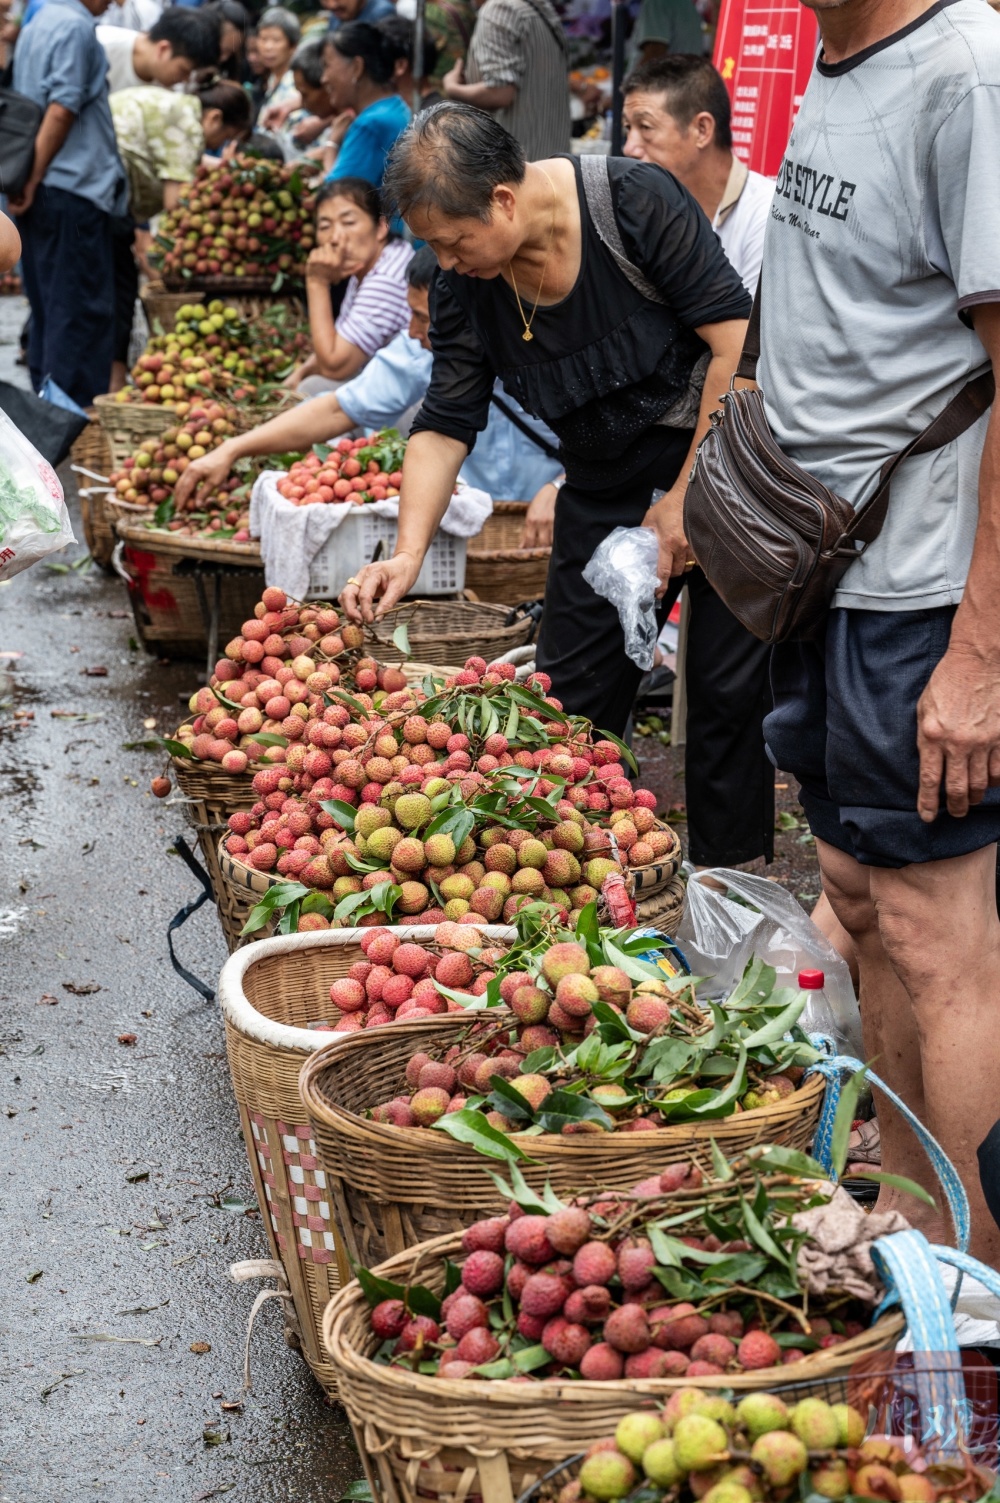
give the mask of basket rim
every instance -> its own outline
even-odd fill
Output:
[[[234,952],[225,963],[220,974],[217,996],[224,1017],[240,1034],[251,1040],[277,1049],[290,1050],[312,1054],[328,1042],[327,1034],[275,1022],[253,1007],[246,996],[242,983],[251,967],[273,955],[287,955],[311,949],[336,948],[358,943],[369,930],[364,927],[279,936],[257,941]],[[414,925],[403,928],[386,926],[416,943],[434,941],[437,925]],[[492,943],[511,944],[517,937],[514,928],[493,925],[482,927],[481,933]]]
[[[226,539],[213,543],[208,537],[191,538],[164,528],[147,528],[132,522],[127,516],[116,519],[117,534],[126,541],[137,543],[157,543],[159,552],[172,554],[182,558],[201,559],[211,562],[221,558],[242,563],[259,570],[262,565],[259,543],[255,541],[247,543]],[[146,515],[152,516],[152,508],[142,508]]]
[[[321,1333],[324,1346],[338,1372],[339,1381],[353,1371],[398,1392],[418,1395],[432,1402],[435,1395],[447,1400],[488,1402],[492,1406],[524,1406],[525,1386],[505,1380],[464,1378],[459,1380],[435,1377],[376,1363],[347,1342],[343,1327],[367,1299],[355,1277],[332,1297],[324,1313]],[[725,1375],[728,1381],[722,1386],[715,1376],[608,1380],[553,1380],[549,1392],[539,1385],[539,1401],[557,1399],[559,1403],[592,1401],[629,1392],[641,1396],[667,1398],[680,1387],[701,1387],[714,1391],[723,1386],[737,1390],[759,1391],[763,1374],[782,1374],[789,1382],[789,1368],[779,1367]],[[403,1276],[420,1260],[432,1260],[461,1251],[461,1234],[449,1233],[410,1248],[370,1270],[377,1276],[405,1283]],[[866,1350],[872,1332],[881,1328],[887,1336],[892,1332],[901,1335],[907,1324],[903,1315],[897,1311],[885,1313],[863,1333],[828,1350],[837,1354],[837,1367],[856,1350]],[[797,1364],[796,1381],[808,1381],[812,1374],[803,1370],[810,1361],[827,1355],[823,1352],[811,1354]],[[814,1376],[828,1376],[822,1370]]]
[[[410,1143],[418,1161],[438,1153],[443,1159],[463,1150],[464,1145],[456,1144],[448,1135],[429,1133],[426,1128],[397,1126],[360,1117],[357,1113],[328,1102],[318,1091],[317,1077],[331,1062],[337,1063],[336,1054],[363,1047],[357,1040],[375,1038],[376,1029],[369,1033],[352,1033],[325,1039],[304,1066],[299,1079],[300,1096],[309,1117],[334,1130],[364,1131],[374,1142]],[[619,1137],[615,1132],[573,1142],[558,1134],[541,1133],[528,1137],[513,1132],[510,1139],[530,1152],[559,1147],[583,1160]],[[711,1138],[718,1129],[718,1118],[707,1122],[671,1123],[642,1136],[642,1142],[651,1148],[668,1138],[675,1145],[678,1127],[685,1130],[691,1140]],[[423,1034],[436,1023],[456,1031],[469,1024],[470,1018],[456,1014],[441,1014],[435,1019],[417,1018],[395,1023],[392,1038],[405,1038],[404,1030]],[[826,1088],[825,1078],[816,1071],[805,1077],[793,1096],[784,1098],[778,1106],[795,1099],[804,1112]],[[768,1105],[720,1119],[725,1122],[763,1122],[775,1109]],[[509,1009],[499,1008],[475,1012],[474,1017],[508,1015],[515,1020]]]

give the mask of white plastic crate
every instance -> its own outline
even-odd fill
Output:
[[[311,562],[307,598],[335,600],[351,577],[356,575],[372,558],[378,543],[383,543],[382,558],[390,558],[395,548],[398,524],[395,519],[373,515],[367,507],[353,508],[351,513],[331,534]],[[411,593],[422,596],[452,595],[463,591],[465,583],[467,540],[439,530],[431,543]]]

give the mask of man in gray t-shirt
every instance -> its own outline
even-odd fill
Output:
[[[972,1205],[974,1250],[989,1264],[1000,1263],[1000,1234],[981,1197],[975,1151],[998,1116],[1000,1035],[994,1009],[1000,970],[1000,935],[994,887],[1000,801],[1000,419],[984,416],[955,442],[900,466],[883,532],[842,578],[822,642],[785,644],[773,654],[774,711],[764,725],[772,757],[797,775],[817,844],[825,891],[858,952],[866,1055],[930,1128],[957,1165]],[[872,491],[880,465],[927,425],[972,376],[1000,362],[1000,20],[983,0],[813,0],[824,41],[779,173],[763,257],[761,387],[774,436],[788,455],[857,506]],[[929,1182],[926,1159],[899,1115],[879,1103],[883,1170]],[[882,1190],[881,1206],[896,1204],[937,1240],[947,1240],[943,1217],[897,1191]]]

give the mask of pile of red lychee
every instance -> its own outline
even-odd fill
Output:
[[[489,944],[478,928],[444,921],[437,926],[433,943],[415,943],[388,929],[370,929],[359,940],[366,959],[353,963],[345,976],[331,984],[329,995],[338,1020],[311,1026],[336,1032],[351,1032],[404,1020],[463,1010],[460,1003],[448,999],[439,987],[467,991],[471,997],[483,995],[506,951]]]
[[[371,1329],[381,1342],[380,1359],[409,1365],[418,1357],[424,1371],[446,1378],[503,1377],[539,1378],[574,1375],[597,1381],[637,1378],[713,1377],[783,1368],[804,1358],[802,1327],[781,1308],[757,1303],[752,1296],[715,1294],[698,1305],[670,1298],[657,1273],[665,1272],[641,1223],[616,1234],[613,1223],[631,1197],[623,1196],[566,1206],[548,1215],[528,1213],[512,1202],[509,1213],[477,1222],[463,1234],[462,1283],[441,1302],[439,1318],[412,1314],[401,1299],[382,1300],[371,1311]],[[750,1241],[720,1242],[694,1218],[681,1240],[692,1252],[692,1267],[701,1267],[698,1252],[748,1253]],[[808,1345],[832,1346],[866,1329],[862,1320],[813,1318]],[[675,1164],[656,1177],[658,1197],[700,1186],[702,1172],[692,1164]],[[652,1199],[652,1181],[631,1192]]]

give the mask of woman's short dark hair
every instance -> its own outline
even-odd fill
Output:
[[[272,6],[265,10],[258,20],[256,29],[258,33],[263,29],[275,28],[281,31],[290,46],[297,47],[301,38],[301,29],[298,19],[290,10],[280,6]]]
[[[714,144],[725,151],[731,149],[731,106],[729,94],[721,76],[708,58],[690,54],[675,54],[641,63],[625,78],[622,94],[626,97],[635,92],[664,94],[664,108],[682,128],[687,128],[696,115],[703,112],[711,114],[715,122]]]
[[[433,281],[439,268],[437,259],[430,247],[425,245],[415,252],[407,267],[407,280],[409,285],[417,289],[428,289]]]
[[[292,69],[301,73],[306,83],[313,88],[322,87],[324,39],[324,37],[308,39],[300,43],[291,60]]]
[[[249,95],[243,88],[232,82],[216,78],[203,86],[196,83],[193,91],[200,102],[203,111],[217,108],[221,113],[223,125],[240,132],[248,132],[251,124],[252,112]]]
[[[520,184],[525,176],[526,160],[519,142],[490,115],[465,103],[442,102],[419,113],[397,140],[388,157],[383,183],[383,197],[389,211],[405,215],[415,208],[434,210],[449,218],[472,218],[489,221],[493,190],[501,184]]]
[[[412,21],[398,14],[384,16],[375,26],[386,39],[395,61],[406,59],[413,62],[415,28]],[[432,78],[439,59],[439,49],[428,28],[424,29],[422,66],[419,71],[413,69],[415,76],[423,79]]]
[[[370,217],[377,226],[383,215],[380,196],[377,188],[368,180],[358,177],[346,176],[338,179],[334,178],[323,183],[316,196],[315,205],[317,212],[321,204],[336,198],[347,198]]]
[[[219,62],[221,25],[218,14],[211,10],[195,10],[174,4],[163,11],[148,33],[150,40],[154,42],[165,41],[169,43],[173,56],[188,59],[196,69],[215,66]]]
[[[346,24],[327,36],[324,42],[348,59],[361,58],[365,72],[374,83],[385,84],[391,79],[394,69],[395,55],[387,40],[377,27],[366,22],[353,21]]]

